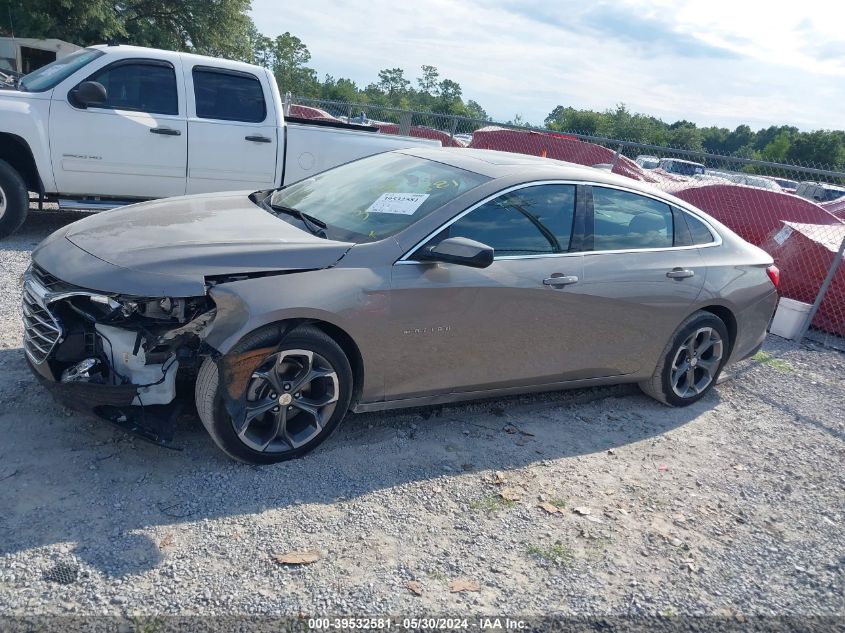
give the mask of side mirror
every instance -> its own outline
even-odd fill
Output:
[[[86,81],[79,84],[73,91],[73,97],[76,102],[84,107],[97,106],[106,103],[108,97],[106,89],[101,83],[93,81]]]
[[[494,249],[482,243],[463,237],[455,237],[446,239],[434,246],[424,248],[416,253],[416,258],[421,261],[442,262],[468,266],[476,268],[486,268],[492,264],[494,257]]]

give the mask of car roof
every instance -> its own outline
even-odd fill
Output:
[[[98,44],[87,47],[91,49],[95,49],[108,53],[119,54],[123,57],[134,58],[143,58],[151,53],[155,53],[156,57],[165,59],[178,57],[198,65],[202,64],[233,69],[239,69],[254,72],[265,72],[263,67],[248,63],[191,53],[122,44]]]
[[[673,162],[689,164],[699,166],[705,166],[701,163],[697,162],[683,159],[675,158],[664,158],[660,160],[667,161],[673,161]]]
[[[465,148],[451,148],[420,147],[398,150],[396,152],[424,158],[483,175],[492,178],[499,178],[520,173],[542,172],[542,177],[562,179],[583,180],[600,180],[615,184],[634,182],[629,179],[609,173],[605,171],[569,162],[530,155],[492,150]]]
[[[800,184],[803,185],[810,185],[817,186],[828,189],[839,190],[845,191],[845,186],[839,185],[832,183],[816,181],[801,181]]]

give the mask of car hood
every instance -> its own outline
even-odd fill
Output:
[[[156,280],[155,286],[168,286],[168,277],[178,287],[204,288],[208,277],[254,273],[267,274],[318,269],[333,266],[353,244],[323,239],[313,235],[269,213],[251,202],[246,192],[181,197],[142,203],[97,214],[76,222],[65,229],[62,240],[56,235],[49,237],[33,254],[34,261],[59,278],[79,286],[119,292],[133,292],[123,288],[118,271],[114,270],[115,280],[104,285],[104,280],[86,279],[86,272],[68,264],[73,261],[91,261],[78,255],[72,257],[61,244],[69,242],[94,258],[126,272],[124,281],[137,280],[144,276]]]

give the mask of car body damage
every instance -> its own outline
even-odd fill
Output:
[[[180,369],[189,373],[196,366],[197,356],[203,348],[203,339],[216,315],[216,307],[207,296],[184,298],[147,298],[103,293],[69,286],[36,264],[25,273],[23,313],[25,326],[24,349],[34,371],[55,394],[73,408],[90,410],[157,443],[166,443],[167,434],[153,418],[161,418],[160,412],[148,408],[172,403],[176,396],[176,379]]]
[[[241,426],[246,416],[246,401],[248,384],[261,363],[271,354],[281,351],[286,336],[301,323],[295,321],[290,321],[280,325],[278,333],[278,344],[271,346],[263,347],[243,352],[231,352],[222,356],[218,363],[219,384],[223,385],[222,396],[226,410],[236,425]]]
[[[137,215],[121,209],[93,216],[54,233],[34,251],[32,267],[25,273],[23,313],[25,327],[24,350],[36,375],[68,406],[90,411],[157,444],[168,444],[172,439],[178,381],[192,379],[204,357],[221,355],[206,339],[215,329],[219,340],[246,318],[239,306],[230,306],[222,319],[215,301],[222,288],[252,280],[318,270],[335,265],[348,251],[352,244],[323,240],[298,229],[260,209],[243,194],[179,198],[174,201],[144,203],[143,222],[135,223]],[[131,247],[118,237],[128,230],[133,236]]]

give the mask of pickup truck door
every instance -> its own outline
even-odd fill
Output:
[[[275,106],[267,76],[221,67],[189,64],[186,59],[184,71],[186,89],[189,95],[188,114],[188,165],[187,194],[231,190],[259,189],[277,185],[276,168],[278,144]]]
[[[122,59],[108,64],[81,80],[55,90],[50,110],[49,127],[51,159],[57,191],[62,194],[149,198],[182,195],[185,191],[187,159],[187,126],[183,83],[176,78],[181,74],[180,60],[175,56],[172,60]],[[74,90],[81,81],[97,81],[107,89],[107,101],[100,106],[84,106],[74,99]]]

